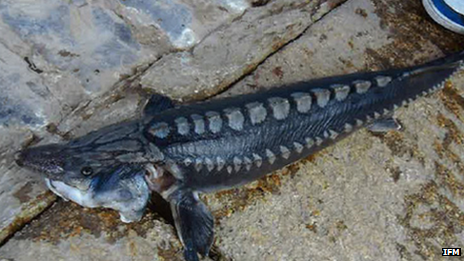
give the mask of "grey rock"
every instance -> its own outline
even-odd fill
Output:
[[[203,99],[223,90],[244,75],[254,70],[258,64],[268,56],[299,35],[311,24],[344,0],[315,1],[282,0],[272,1],[263,6],[249,9],[241,18],[213,32],[191,51],[174,53],[164,56],[143,74],[137,84],[141,84],[143,88],[162,93],[179,100]]]
[[[161,221],[159,217],[149,213],[145,215],[143,219],[136,224],[125,224],[120,221],[117,213],[112,211],[85,209],[75,204],[68,202],[59,201],[27,227],[18,233],[0,248],[0,257],[18,261],[25,260],[92,260],[182,260],[181,244],[177,239],[172,226]]]

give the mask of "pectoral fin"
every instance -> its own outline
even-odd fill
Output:
[[[394,118],[390,117],[388,118],[378,119],[370,125],[366,127],[369,131],[376,133],[380,133],[387,132],[393,130],[397,131],[401,129],[402,127]]]
[[[180,238],[185,248],[184,252],[184,256],[187,261],[199,261],[197,253],[199,253],[204,256],[208,255],[214,236],[214,221],[211,214],[203,202],[201,202],[196,193],[189,191],[180,191],[180,190],[171,195],[171,206],[177,231]]]
[[[143,110],[143,117],[153,115],[174,107],[174,103],[173,102],[170,98],[160,94],[153,94],[149,99]]]

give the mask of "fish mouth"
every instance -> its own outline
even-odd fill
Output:
[[[56,187],[54,184],[54,182],[60,182],[58,181],[54,181],[48,178],[45,178],[45,181],[48,188],[54,193],[67,201],[70,200],[62,194],[60,192]],[[60,183],[62,183],[61,181]]]
[[[92,208],[97,206],[94,201],[91,191],[87,190],[81,190],[75,187],[68,185],[62,181],[54,180],[47,178],[45,178],[46,185],[51,191],[66,201],[72,201],[82,206]]]

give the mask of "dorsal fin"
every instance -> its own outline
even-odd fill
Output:
[[[143,117],[147,116],[151,116],[155,114],[157,114],[168,109],[170,109],[174,107],[174,103],[173,102],[169,97],[159,94],[153,94],[148,100],[143,110],[143,114],[142,115]]]

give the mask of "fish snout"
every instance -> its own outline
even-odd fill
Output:
[[[63,159],[64,155],[59,146],[53,145],[48,145],[31,148],[23,149],[14,154],[14,159],[17,165],[21,167],[25,167],[31,169],[41,172],[49,173],[49,174],[62,172]]]

